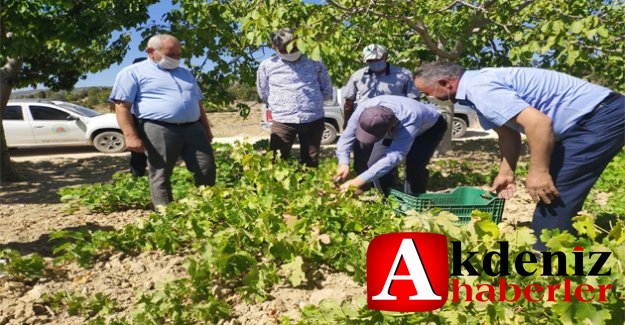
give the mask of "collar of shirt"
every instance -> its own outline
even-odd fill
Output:
[[[467,106],[476,107],[471,101],[467,99],[466,94],[466,89],[468,84],[470,84],[471,80],[479,71],[473,70],[468,70],[463,73],[459,80],[455,97],[456,101],[461,104]]]

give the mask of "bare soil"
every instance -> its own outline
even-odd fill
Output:
[[[68,153],[55,156],[37,157],[16,153],[20,158],[13,163],[23,178],[22,182],[3,184],[0,190],[0,250],[10,248],[25,254],[36,252],[49,260],[52,255],[49,234],[56,230],[84,228],[109,230],[118,229],[148,216],[150,211],[136,210],[104,214],[87,214],[80,212],[65,214],[57,192],[59,188],[72,185],[110,181],[113,173],[127,170],[129,154],[111,155],[94,154],[87,157],[74,158],[72,148]],[[79,316],[70,316],[67,312],[57,313],[42,304],[42,296],[62,291],[87,295],[101,292],[118,301],[122,308],[128,308],[136,303],[141,294],[149,292],[170,280],[184,276],[184,256],[168,255],[158,252],[148,252],[137,256],[113,255],[96,264],[92,269],[83,269],[74,263],[60,266],[54,277],[45,279],[36,283],[26,283],[0,277],[0,324],[83,324],[87,318]],[[321,270],[322,275],[315,289],[284,287],[276,288],[267,302],[254,305],[239,302],[234,309],[234,318],[225,323],[232,324],[275,324],[281,316],[297,317],[299,308],[309,304],[317,304],[325,298],[331,298],[340,302],[366,296],[365,288],[353,282],[350,277],[344,274]],[[236,113],[211,113],[210,117],[216,137],[252,137],[267,136],[259,127],[259,107],[253,107],[249,120],[241,120]],[[453,156],[435,159],[469,160],[489,165],[496,163],[496,142],[492,139],[453,142]],[[501,227],[511,227],[529,220],[534,206],[520,183],[515,198],[507,201]]]

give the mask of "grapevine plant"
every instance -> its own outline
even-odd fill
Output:
[[[187,255],[187,276],[167,283],[159,289],[141,295],[137,305],[123,316],[102,315],[102,308],[92,312],[82,309],[81,314],[90,316],[91,324],[180,324],[213,323],[232,317],[231,305],[240,298],[253,303],[270,299],[271,289],[278,285],[309,286],[313,284],[316,272],[321,269],[348,273],[356,282],[364,285],[366,280],[366,251],[369,243],[376,235],[401,231],[433,232],[447,235],[449,241],[460,241],[464,253],[477,252],[475,259],[481,261],[487,252],[497,250],[500,241],[507,241],[511,252],[529,251],[537,237],[527,228],[497,227],[486,213],[474,211],[472,221],[466,225],[457,225],[455,216],[445,212],[418,212],[398,213],[396,202],[368,192],[361,196],[340,192],[331,179],[337,162],[330,158],[323,159],[318,169],[310,169],[288,161],[274,161],[265,143],[215,146],[218,164],[217,186],[195,189],[189,173],[182,167],[176,168],[172,179],[176,201],[146,219],[117,231],[58,232],[53,234],[57,264],[76,262],[89,269],[106,252],[119,251],[129,254],[152,250]],[[589,251],[611,252],[611,257],[604,267],[611,270],[610,275],[601,277],[583,276],[569,277],[572,283],[613,284],[604,303],[563,302],[515,303],[448,302],[440,309],[432,312],[401,314],[368,310],[365,296],[340,303],[325,299],[317,306],[306,306],[300,310],[301,317],[297,319],[281,318],[283,324],[526,324],[622,324],[625,311],[625,227],[622,203],[615,199],[602,206],[589,203],[590,210],[576,218],[577,237],[557,231],[545,232],[541,235],[550,248],[571,254],[578,245]],[[84,208],[100,212],[149,207],[147,181],[119,173],[112,183],[81,186],[61,189],[62,198],[70,209]],[[545,285],[562,282],[562,276],[522,276],[513,273],[506,278],[509,283]],[[621,182],[621,178],[611,176],[614,169],[623,168],[625,154],[621,154],[609,167],[596,190],[610,189],[611,182]],[[462,179],[461,174],[454,174],[453,184],[482,186],[471,181],[484,181],[494,173],[486,169],[481,177],[475,172],[470,173],[468,181]],[[484,283],[496,285],[498,279],[482,273],[478,276],[455,276],[460,282],[473,285]],[[53,299],[55,310],[70,299]],[[569,258],[566,267],[571,270],[573,259]],[[101,297],[110,306],[115,302]]]

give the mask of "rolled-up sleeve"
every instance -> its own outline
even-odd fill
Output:
[[[333,91],[331,79],[326,67],[323,63],[324,62],[319,62],[318,79],[319,77],[320,88],[325,99],[332,98],[333,94]]]
[[[347,125],[345,129],[341,135],[337,143],[336,154],[339,164],[349,164],[350,160],[350,156],[354,143],[356,142],[355,133],[357,121],[361,112],[359,111],[353,114],[357,116],[354,118],[350,118]]]
[[[268,77],[266,72],[266,68],[261,62],[261,64],[258,69],[257,74],[257,78],[256,82],[257,86],[257,91],[259,96],[263,102],[267,103],[269,95]]]
[[[361,178],[364,182],[369,182],[377,179],[387,174],[405,158],[412,144],[417,130],[413,125],[409,127],[401,127],[394,132],[393,133],[393,141],[390,146],[386,150],[386,155],[371,166],[357,177]]]
[[[109,99],[109,102],[118,101],[116,100],[123,101],[134,103],[135,99],[138,89],[138,83],[135,75],[126,68],[120,71],[117,75],[114,82]]]
[[[343,97],[347,99],[354,100],[356,99],[356,90],[354,78],[354,74],[352,74],[349,79],[347,83],[343,88],[342,91]]]

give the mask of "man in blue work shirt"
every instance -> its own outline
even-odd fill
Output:
[[[349,173],[350,152],[357,143],[365,144],[371,150],[370,154],[361,157],[368,157],[367,163],[368,169],[359,173],[355,178],[345,181],[340,188],[344,190],[352,186],[361,189],[369,182],[373,182],[377,189],[387,195],[391,187],[395,186],[396,167],[402,160],[406,159],[405,170],[406,178],[404,184],[404,193],[422,193],[426,191],[429,175],[427,165],[444,134],[447,127],[447,122],[433,106],[423,104],[413,99],[401,96],[389,95],[382,95],[370,99],[359,105],[338,141],[336,152],[338,160],[338,166],[335,180],[346,180]]]
[[[474,71],[465,69],[451,62],[435,62],[421,66],[414,74],[416,87],[427,96],[433,96],[441,100],[450,100],[472,107],[478,111],[484,129],[493,129],[498,133],[501,158],[499,172],[493,183],[493,189],[503,198],[510,198],[515,190],[515,170],[521,147],[521,132],[526,135],[530,151],[530,163],[526,183],[526,189],[537,204],[531,225],[538,237],[543,229],[559,229],[575,233],[571,220],[581,209],[587,195],[609,162],[625,145],[625,97],[604,87],[596,85],[575,77],[554,71],[532,68],[490,68]],[[540,240],[534,247],[540,251],[547,248]]]
[[[381,95],[394,95],[410,97],[414,99],[418,99],[420,95],[419,91],[415,88],[410,70],[388,63],[388,54],[387,50],[384,46],[377,44],[370,44],[363,49],[362,57],[367,66],[354,72],[342,90],[342,94],[344,98],[344,103],[345,127],[356,106],[368,99]]]
[[[149,179],[151,196],[154,207],[166,205],[173,200],[170,178],[178,158],[182,157],[188,169],[193,172],[196,186],[205,185],[214,185],[216,174],[215,162],[211,145],[212,135],[206,114],[200,102],[203,95],[194,77],[188,69],[180,67],[181,47],[178,40],[173,36],[161,33],[150,38],[147,45],[148,60],[128,66],[119,72],[114,83],[110,99],[114,103],[118,122],[125,136],[127,148],[134,152],[147,152]],[[133,121],[131,110],[138,120],[138,127]]]
[[[300,162],[310,167],[317,167],[319,163],[319,151],[323,132],[325,127],[323,101],[332,97],[332,86],[330,77],[325,66],[322,62],[312,60],[301,54],[294,42],[293,30],[282,28],[271,35],[272,47],[278,54],[261,62],[257,73],[257,89],[259,96],[272,112],[273,123],[271,127],[270,144],[271,150],[275,152],[279,151],[283,159],[288,159],[296,136],[300,143]]]

